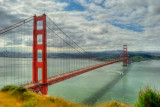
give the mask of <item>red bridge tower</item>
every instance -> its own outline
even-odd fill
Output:
[[[127,66],[128,64],[128,56],[127,49],[127,45],[123,45],[123,66]]]
[[[33,63],[32,68],[32,81],[33,83],[37,83],[38,81],[38,69],[39,67],[42,71],[42,82],[41,93],[44,95],[46,95],[48,90],[47,79],[47,51],[46,46],[47,48],[46,43],[46,15],[44,14],[41,16],[36,16],[35,14],[34,18],[34,22],[33,25],[34,23],[33,34],[33,58],[32,65]],[[38,62],[38,50],[42,51],[42,62]],[[38,21],[42,21],[43,25],[42,29],[38,30],[40,29],[37,29],[37,23]],[[37,39],[38,36],[41,36],[42,38],[42,43],[40,44],[38,44]]]

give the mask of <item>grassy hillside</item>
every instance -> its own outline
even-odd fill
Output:
[[[131,106],[116,102],[113,102],[113,101],[109,103],[101,105],[93,106],[79,104],[68,102],[60,98],[51,96],[43,96],[39,94],[37,94],[26,89],[22,87],[10,86],[6,86],[0,90],[0,107],[134,107],[132,106]],[[148,87],[146,87],[146,90],[144,90],[140,89],[139,94],[138,100],[136,104],[133,106],[138,107],[160,107],[160,95],[155,89],[153,90]]]
[[[66,101],[60,98],[51,96],[43,96],[39,94],[37,94],[33,92],[29,91],[26,89],[22,87],[9,86],[5,86],[7,87],[2,88],[0,92],[0,107],[94,107],[92,106],[84,105],[80,104],[72,103]],[[120,103],[114,102],[109,102],[111,103],[95,106],[96,107],[131,107]]]

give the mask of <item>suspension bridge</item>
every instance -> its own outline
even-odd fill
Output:
[[[65,80],[76,76],[93,70],[98,68],[122,61],[123,62],[123,66],[127,66],[128,62],[127,51],[127,45],[123,45],[123,53],[121,53],[121,57],[117,59],[105,62],[96,61],[92,60],[95,58],[92,54],[87,52],[86,50],[81,47],[69,36],[49,17],[45,14],[39,16],[33,16],[26,19],[10,26],[0,30],[0,77],[1,84],[0,82],[0,87],[10,84],[23,86],[36,92],[40,92],[44,95],[46,95],[48,90],[48,86]]]

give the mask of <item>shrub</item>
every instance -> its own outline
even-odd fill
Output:
[[[53,103],[55,103],[55,99],[51,97],[48,99]]]
[[[32,100],[25,102],[23,105],[23,107],[31,107],[35,106],[35,101],[33,100]]]
[[[23,94],[25,92],[27,92],[27,89],[23,87],[19,87],[15,88],[12,92],[12,95],[16,95]]]
[[[24,92],[22,96],[21,100],[28,100],[35,97],[34,96],[31,92]]]
[[[140,89],[139,94],[138,101],[136,105],[138,107],[160,107],[160,93],[159,95],[158,91],[154,90],[151,89],[147,86],[144,92],[142,89]]]
[[[121,104],[117,102],[112,101],[112,103],[111,101],[108,105],[111,107],[121,107]]]
[[[17,88],[17,86],[8,85],[4,87],[0,90],[3,92],[11,91]]]

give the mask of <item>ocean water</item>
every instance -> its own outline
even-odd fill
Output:
[[[153,60],[151,61],[146,61],[133,63],[127,67],[123,67],[121,63],[117,63],[100,68],[86,73],[72,78],[50,86],[48,88],[48,95],[58,96],[65,99],[65,100],[82,104],[90,104],[95,105],[100,104],[114,100],[128,104],[133,104],[137,101],[138,95],[140,88],[145,88],[148,84],[152,88],[156,88],[160,92],[160,60]],[[0,88],[4,87],[3,86],[12,84],[15,85],[20,85],[26,83],[32,82],[32,58],[0,58]],[[62,73],[67,72],[100,63],[102,62],[97,61],[93,61],[74,59],[48,59],[48,77]],[[39,71],[39,79],[41,79],[41,71]],[[123,71],[123,75],[119,75],[122,73]]]
[[[159,84],[160,78],[160,61],[154,60],[150,61],[146,61],[133,63],[127,67],[123,67],[121,63],[117,63],[100,68],[81,75],[64,81],[51,86],[49,86],[48,93],[50,95],[58,96],[59,97],[63,98],[68,101],[84,104],[91,104],[93,105],[102,104],[106,102],[113,101],[111,100],[122,102],[126,104],[135,104],[137,100],[138,96],[138,93],[141,87],[142,88],[144,89],[148,84],[151,88],[156,88],[159,92],[160,90],[160,82]],[[123,72],[123,75],[120,75],[120,72]]]

